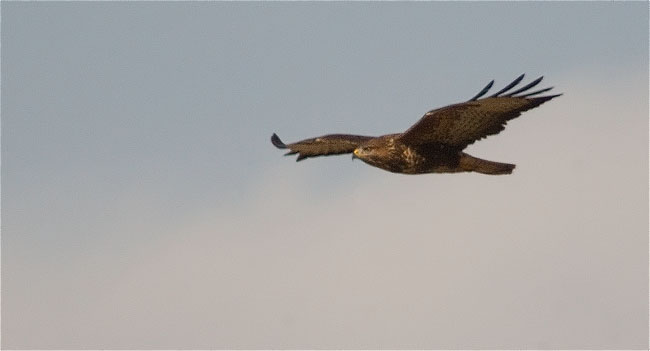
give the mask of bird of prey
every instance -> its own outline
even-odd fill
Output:
[[[497,134],[503,130],[508,121],[517,117],[523,112],[563,94],[538,96],[552,89],[552,87],[531,92],[527,91],[540,83],[543,76],[520,88],[510,91],[523,80],[523,74],[495,94],[483,97],[494,84],[494,80],[487,84],[477,95],[465,102],[450,105],[429,111],[422,118],[403,133],[385,135],[376,137],[344,134],[330,134],[285,145],[275,133],[271,137],[272,144],[278,148],[291,150],[285,155],[298,154],[296,162],[311,157],[352,153],[352,158],[358,158],[368,164],[394,173],[413,174],[437,173],[474,172],[492,175],[511,174],[516,165],[485,160],[469,155],[463,151],[467,146],[487,136]]]

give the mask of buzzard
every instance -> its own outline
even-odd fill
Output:
[[[403,133],[385,135],[376,137],[344,134],[330,134],[285,145],[275,133],[271,137],[272,144],[278,148],[291,150],[285,155],[298,154],[296,162],[311,157],[352,153],[352,158],[358,158],[368,164],[391,172],[409,174],[471,172],[493,175],[511,174],[516,165],[485,160],[469,155],[463,151],[467,146],[487,136],[497,134],[503,130],[508,121],[517,117],[523,112],[563,94],[539,96],[553,87],[527,92],[540,83],[543,76],[520,88],[510,91],[523,80],[523,74],[505,87],[489,97],[483,97],[494,84],[494,80],[487,84],[477,95],[465,102],[450,105],[429,111],[416,123]]]

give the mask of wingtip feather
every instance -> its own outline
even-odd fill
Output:
[[[564,94],[562,93],[557,93],[559,94],[549,95],[540,97],[538,98],[543,98],[547,100],[550,100],[556,97],[562,96]]]
[[[510,92],[503,96],[515,96],[515,95],[526,91],[534,87],[540,83],[543,79],[543,75],[523,87],[514,91]]]
[[[490,96],[491,97],[497,97],[506,92],[518,84],[522,81],[525,75],[526,74],[522,74],[519,76],[513,81],[505,87],[496,93]]]
[[[547,88],[546,88],[531,92],[521,95],[517,95],[513,97],[526,98],[530,98],[530,97],[544,93],[553,89],[553,87],[549,87]]]
[[[470,99],[468,100],[470,101],[474,101],[478,99],[488,92],[493,85],[495,81],[493,80],[491,80],[480,92]]]
[[[273,133],[272,138],[271,136],[271,141],[274,146],[280,149],[286,149],[287,147],[281,140],[277,135],[278,134]]]

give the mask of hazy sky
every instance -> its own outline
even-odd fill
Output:
[[[272,348],[648,348],[648,6],[646,2],[554,3],[292,3],[142,3],[2,2],[2,348]],[[429,109],[470,98],[493,78],[498,89],[521,73],[527,73],[527,82],[544,74],[543,84],[565,94],[511,122],[503,133],[470,146],[468,151],[477,157],[518,164],[512,175],[453,174],[409,176],[392,174],[343,157],[312,159],[297,163],[272,146],[268,138],[275,131],[287,142],[334,132],[377,135],[405,130]]]

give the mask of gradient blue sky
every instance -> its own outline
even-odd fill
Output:
[[[496,3],[272,3],[2,2],[2,348],[648,348],[648,10],[646,2]],[[469,152],[479,157],[519,165],[511,176],[493,177],[476,174],[406,176],[391,174],[341,156],[295,162],[271,146],[269,136],[276,131],[286,142],[334,132],[374,135],[403,131],[429,109],[470,98],[492,78],[501,86],[523,72],[528,80],[545,75],[543,84],[566,94],[512,122],[503,133],[471,146]]]

